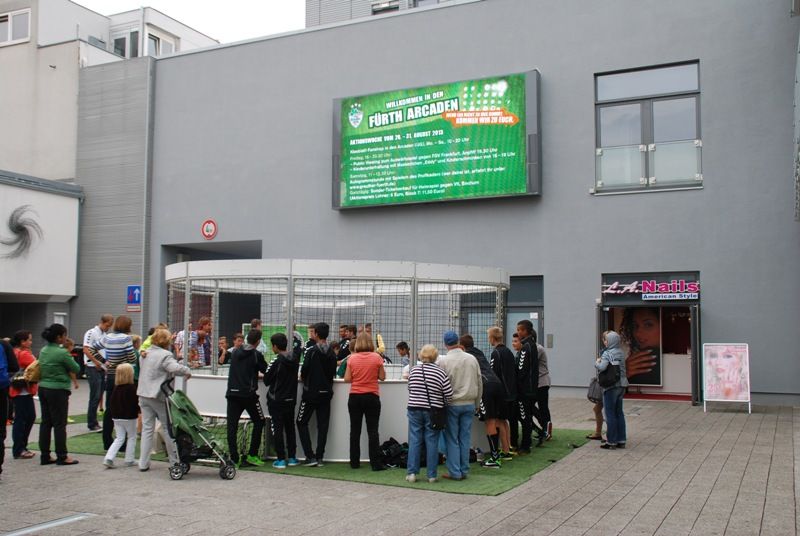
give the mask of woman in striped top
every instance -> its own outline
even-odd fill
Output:
[[[93,349],[98,352],[97,357],[102,361],[98,350],[105,349],[106,354],[104,366],[106,370],[106,402],[110,401],[114,389],[117,366],[126,363],[133,365],[137,361],[130,333],[132,324],[131,318],[121,314],[115,320],[110,332],[94,343]],[[104,449],[108,450],[113,442],[112,432],[114,427],[110,411],[106,411],[103,417],[103,430],[102,430]]]
[[[430,407],[443,408],[452,397],[453,391],[447,374],[434,364],[438,357],[438,350],[432,345],[425,345],[420,351],[419,356],[421,363],[411,369],[408,380],[408,389],[409,393],[407,413],[408,419],[408,437],[409,445],[406,481],[415,482],[420,468],[420,459],[423,440],[426,448],[426,461],[428,482],[432,483],[437,481],[439,430],[434,430],[431,425]]]

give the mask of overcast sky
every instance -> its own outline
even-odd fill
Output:
[[[75,0],[77,3],[104,15],[108,15],[142,7],[151,7],[223,43],[227,43],[300,29],[305,27],[305,0],[158,0]]]

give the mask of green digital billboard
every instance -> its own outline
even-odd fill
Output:
[[[448,201],[479,198],[538,194],[538,72],[533,71],[346,98],[337,101],[335,108],[333,207],[342,208]]]

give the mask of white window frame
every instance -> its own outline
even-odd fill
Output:
[[[162,57],[162,43],[168,42],[172,45],[173,49],[172,53],[170,55],[177,53],[179,49],[178,44],[179,39],[176,37],[163,31],[159,31],[148,25],[145,34],[145,38],[143,41],[146,54],[141,55],[150,55],[149,46],[149,40],[151,36],[157,40],[157,50],[154,57]]]
[[[133,26],[128,28],[115,30],[111,35],[110,52],[116,54],[114,47],[114,42],[118,39],[125,39],[125,56],[119,56],[128,59],[141,56],[141,53],[137,56],[131,56],[133,39],[130,35],[134,32],[140,32],[139,26]],[[137,51],[141,48],[139,45],[137,36]]]
[[[0,42],[0,47],[8,46],[28,42],[31,40],[31,28],[32,12],[31,8],[26,8],[4,13],[0,13],[0,17],[8,17],[8,40]],[[13,23],[14,16],[22,14],[23,13],[28,13],[28,21],[26,37],[20,39],[12,40],[14,21]]]

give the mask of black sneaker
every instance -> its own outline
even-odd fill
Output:
[[[602,449],[610,450],[614,450],[618,447],[616,446],[618,445],[609,443],[604,443],[600,445],[601,450]]]
[[[492,457],[481,463],[482,467],[487,468],[494,468],[498,469],[502,467],[502,462],[497,458]]]
[[[625,442],[621,442],[616,445],[616,448],[620,449],[624,449],[626,448],[626,444]]]
[[[319,461],[315,458],[307,458],[305,463],[302,465],[305,467],[315,467],[319,466]]]

